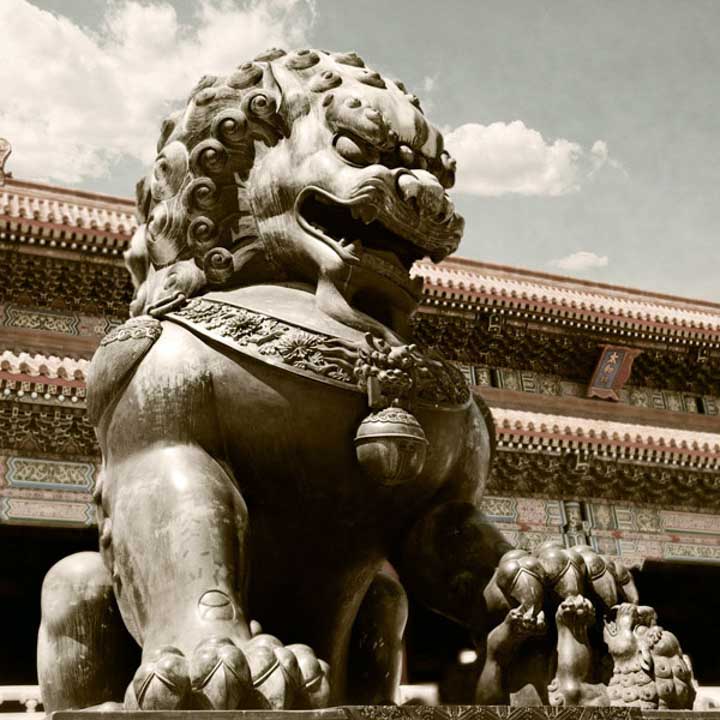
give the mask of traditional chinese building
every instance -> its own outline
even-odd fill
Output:
[[[633,566],[643,599],[658,608],[660,620],[680,635],[701,683],[720,684],[720,669],[707,648],[720,646],[720,632],[708,618],[709,598],[720,579],[720,305],[593,283],[455,258],[437,266],[420,262],[416,270],[425,280],[425,299],[414,324],[418,342],[436,347],[460,365],[478,396],[489,405],[496,425],[497,453],[483,508],[514,544],[530,547],[555,537],[569,545],[584,542]],[[40,582],[52,562],[73,551],[97,547],[91,491],[99,465],[99,451],[85,413],[85,375],[90,358],[103,335],[126,319],[132,288],[121,258],[136,225],[132,200],[19,180],[0,174],[0,537],[5,551],[0,555],[0,598],[5,624],[0,660],[0,684],[33,683]],[[444,635],[450,661],[458,651],[448,628],[421,615],[428,624],[423,634],[411,625],[409,642],[418,652],[418,678],[432,669],[423,666],[423,651]]]

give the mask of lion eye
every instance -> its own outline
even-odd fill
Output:
[[[368,144],[362,142],[348,135],[340,134],[335,137],[334,142],[334,146],[336,151],[344,160],[355,165],[363,166],[375,163],[379,161],[379,151]]]

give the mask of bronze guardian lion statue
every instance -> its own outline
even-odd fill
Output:
[[[470,629],[484,658],[488,633],[516,607],[526,630],[543,627],[543,567],[535,557],[511,548],[477,508],[491,463],[494,436],[489,413],[473,398],[461,373],[435,353],[411,344],[410,319],[420,300],[422,282],[409,276],[413,263],[424,256],[439,262],[458,247],[464,225],[447,194],[456,170],[439,134],[401,83],[382,78],[353,53],[271,50],[222,77],[203,77],[183,109],[164,122],[153,170],[139,186],[138,209],[142,222],[125,257],[136,287],[129,321],[102,339],[88,377],[88,406],[104,458],[95,493],[101,551],[68,557],[50,570],[43,587],[38,669],[46,711],[122,702],[124,709],[311,708],[337,703],[392,703],[399,676],[402,636],[407,614],[406,588],[425,604]],[[489,677],[501,672],[494,656],[488,659]]]

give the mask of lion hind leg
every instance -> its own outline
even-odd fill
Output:
[[[374,578],[360,606],[353,628],[349,653],[348,700],[355,704],[392,704],[397,701],[397,692],[402,672],[403,656],[403,637],[408,615],[408,601],[403,587],[388,570],[381,570]]]
[[[122,702],[126,686],[131,676],[139,650],[124,626],[114,597],[111,577],[98,552],[83,552],[66,557],[54,565],[46,575],[42,589],[41,604],[42,616],[38,639],[38,676],[44,705],[46,712],[75,708],[80,709],[108,702]]]

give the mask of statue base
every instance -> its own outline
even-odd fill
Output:
[[[403,706],[342,706],[319,710],[249,710],[211,711],[207,710],[106,712],[90,711],[60,711],[51,713],[50,720],[686,720],[720,720],[720,710],[644,710],[628,707],[583,707],[579,706],[563,707],[537,706],[513,707],[505,706],[453,705],[436,706],[407,705]]]

